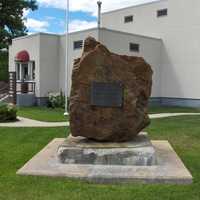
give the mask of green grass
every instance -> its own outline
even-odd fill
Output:
[[[193,112],[195,113],[200,112],[200,108],[196,108],[182,107],[167,107],[151,106],[153,107],[149,107],[149,112],[150,114],[161,113],[184,113],[182,112],[186,113],[190,113]]]
[[[65,116],[64,115],[64,109],[59,108],[51,109],[53,108],[41,107],[19,107],[18,110],[18,116],[19,116],[36,120],[50,122],[64,122],[69,118]]]
[[[194,183],[190,185],[164,185],[160,184],[152,185],[133,184],[123,185],[104,185],[90,184],[83,182],[62,178],[32,177],[20,176],[16,175],[16,171],[24,165],[27,161],[47,144],[55,137],[65,137],[68,132],[66,128],[0,128],[0,199],[3,200],[74,200],[130,200],[200,200],[200,116],[180,116],[182,117],[177,117],[153,120],[149,128],[147,129],[152,139],[169,140],[174,148],[194,177]]]
[[[64,113],[64,109],[59,108],[53,109],[45,107],[19,107],[18,110],[18,116],[24,117],[36,120],[50,122],[63,122],[69,119],[68,118],[63,115]],[[200,112],[200,108],[193,108],[175,107],[151,107],[149,108],[149,112],[150,114],[159,113],[167,113],[172,112],[170,113],[183,112],[189,112],[187,113],[194,112]]]

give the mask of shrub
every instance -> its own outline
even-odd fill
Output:
[[[7,83],[8,79],[8,53],[6,52],[1,52],[0,50],[0,81],[6,81]]]
[[[14,104],[10,104],[2,103],[0,105],[0,122],[16,121],[17,117],[17,109]]]
[[[48,100],[48,107],[55,108],[64,108],[65,106],[65,95],[61,92],[59,93],[49,93]]]

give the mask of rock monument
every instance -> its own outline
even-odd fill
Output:
[[[115,54],[109,51],[105,46],[98,42],[93,37],[89,37],[85,40],[83,53],[81,58],[75,60],[72,76],[72,84],[69,109],[70,111],[70,127],[72,136],[76,137],[81,136],[98,141],[117,142],[129,141],[139,134],[150,122],[147,112],[148,100],[151,94],[152,80],[152,70],[149,64],[146,63],[143,58],[139,57],[120,55]]]
[[[70,122],[71,134],[66,138],[56,138],[35,157],[16,173],[23,175],[38,175],[75,178],[95,183],[131,183],[129,182],[188,184],[192,183],[192,176],[181,161],[167,141],[151,141],[148,137],[147,133],[141,132],[149,123],[147,112],[148,99],[151,93],[152,79],[152,71],[150,66],[145,62],[143,58],[128,56],[123,56],[112,53],[103,45],[98,42],[93,38],[89,37],[85,41],[83,54],[80,59],[75,60],[72,78],[72,87],[70,99]]]
[[[70,117],[70,126],[71,134],[64,143],[58,150],[58,156],[61,163],[70,164],[112,165],[134,165],[147,166],[154,165],[156,161],[155,151],[147,135],[141,132],[150,122],[147,112],[148,100],[151,94],[152,80],[152,70],[149,64],[146,63],[143,58],[131,56],[119,55],[110,52],[105,46],[98,42],[93,37],[88,37],[84,43],[84,49],[81,58],[75,60],[72,76],[72,84],[69,109]]]

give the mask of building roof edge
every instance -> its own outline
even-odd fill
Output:
[[[132,8],[138,7],[145,6],[157,3],[169,1],[167,0],[155,0],[152,2],[148,2],[134,5],[126,7],[113,10],[104,12],[102,12],[102,15],[106,14],[110,14],[111,13],[120,11]]]

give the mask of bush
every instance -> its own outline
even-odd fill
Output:
[[[6,81],[7,83],[8,79],[8,53],[6,52],[1,52],[0,50],[0,81]]]
[[[65,95],[61,92],[59,93],[49,93],[48,100],[48,107],[55,108],[65,108]]]
[[[0,106],[0,122],[16,121],[17,117],[17,109],[14,104],[5,104],[1,103]]]

